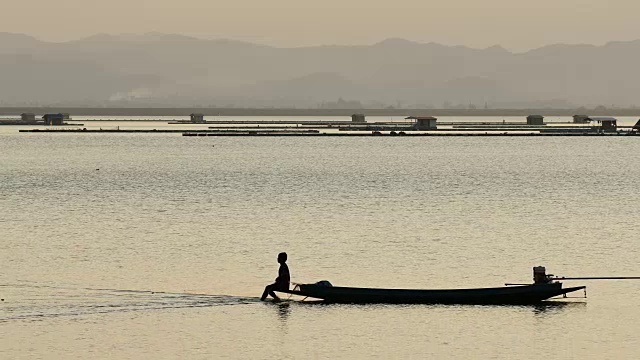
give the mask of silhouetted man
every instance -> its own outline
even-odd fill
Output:
[[[284,251],[278,255],[277,261],[280,263],[279,273],[278,277],[275,279],[275,283],[266,286],[261,298],[263,302],[267,297],[268,294],[275,299],[273,300],[280,301],[279,297],[273,291],[278,291],[289,290],[290,282],[290,274],[289,269],[286,263],[287,259],[287,255]]]

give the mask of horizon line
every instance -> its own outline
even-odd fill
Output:
[[[610,40],[600,44],[588,43],[549,43],[541,46],[529,48],[525,50],[516,50],[510,49],[500,44],[496,44],[484,47],[477,47],[461,44],[447,44],[433,41],[425,42],[412,40],[402,37],[388,37],[378,41],[366,44],[364,43],[351,43],[347,44],[329,43],[288,46],[284,46],[268,44],[258,41],[251,41],[238,38],[228,37],[207,37],[190,34],[174,33],[151,31],[140,33],[108,33],[100,32],[85,36],[58,41],[44,40],[37,35],[26,33],[6,31],[0,31],[0,34],[6,34],[16,36],[25,36],[33,39],[39,42],[51,44],[63,44],[82,41],[102,36],[118,38],[125,41],[127,36],[133,37],[171,36],[185,38],[183,40],[216,42],[217,41],[225,41],[241,43],[278,49],[297,49],[327,47],[369,47],[391,42],[402,42],[419,46],[439,46],[451,48],[461,47],[473,50],[487,50],[495,48],[503,50],[513,54],[521,54],[549,47],[560,46],[578,47],[582,46],[597,47],[604,47],[611,44],[624,43],[631,43],[640,41],[640,38],[632,40]]]

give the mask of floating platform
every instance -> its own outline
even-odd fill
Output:
[[[288,135],[295,134],[302,134],[306,135],[311,134],[320,134],[319,130],[310,129],[304,130],[290,130],[284,129],[280,130],[276,129],[270,130],[260,130],[256,131],[252,130],[231,130],[227,129],[213,130],[196,130],[162,129],[85,129],[59,129],[48,128],[44,129],[22,129],[18,132],[33,133],[172,133],[209,134],[213,135],[228,134],[251,134],[256,132],[280,135],[284,134]]]
[[[347,137],[378,137],[382,136],[401,137],[422,137],[445,136],[470,137],[527,137],[546,136],[565,137],[588,136],[593,137],[616,136],[640,136],[640,132],[636,131],[603,132],[583,131],[549,130],[533,132],[521,130],[517,130],[471,131],[454,131],[450,129],[435,130],[427,132],[407,131],[391,131],[387,132],[375,131],[369,131],[347,132],[343,131],[329,132],[323,132],[314,129],[298,130],[257,129],[253,130],[240,129],[236,130],[227,129],[211,130],[149,129],[74,129],[47,128],[45,129],[22,129],[18,132],[31,133],[53,133],[94,134],[98,133],[121,134],[157,134],[178,133],[188,137],[211,136],[307,136],[334,137],[338,136]]]
[[[124,129],[64,129],[46,128],[48,129],[22,129],[18,132],[37,133],[184,133],[186,130],[168,129],[132,129],[130,130]],[[208,131],[207,129],[202,131]]]
[[[340,136],[341,137],[390,137],[436,137],[440,136],[473,137],[535,137],[544,136],[565,137],[588,136],[596,137],[611,136],[635,136],[640,134],[635,132],[613,133],[563,133],[559,132],[539,133],[511,132],[448,132],[437,132],[437,131],[426,133],[422,132],[406,133],[378,133],[380,132],[368,133],[363,132],[355,133],[304,133],[264,132],[255,132],[240,131],[236,132],[217,132],[213,133],[207,132],[183,132],[183,136],[197,137],[202,136],[281,136],[332,137]]]
[[[73,124],[69,123],[65,123],[58,125],[48,125],[44,124],[42,121],[32,121],[12,120],[0,120],[0,125],[9,126],[83,126],[84,124],[73,123]]]
[[[167,124],[176,125],[194,124],[197,125],[222,125],[241,124],[248,125],[246,124],[257,125],[261,124],[268,125],[297,125],[295,124],[313,126],[329,126],[348,125],[355,124],[351,121],[308,121],[304,120],[300,121],[282,120],[262,120],[264,121],[256,120],[211,120],[200,122],[193,122],[189,120],[185,120],[183,121],[171,121]]]

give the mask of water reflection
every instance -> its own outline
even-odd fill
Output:
[[[555,301],[542,304],[533,305],[533,311],[534,315],[539,316],[544,316],[553,315],[570,310],[577,309],[582,309],[586,307],[586,302],[580,302],[558,301]]]
[[[310,306],[314,308],[319,307],[326,309],[374,311],[393,310],[432,310],[436,311],[445,310],[461,311],[472,310],[482,310],[480,309],[505,311],[514,310],[521,312],[531,311],[535,316],[543,316],[554,315],[571,310],[583,309],[588,304],[584,301],[549,301],[537,304],[524,305],[496,304],[478,304],[474,305],[454,304],[329,304],[319,301],[315,302],[312,301],[308,302],[294,302],[299,306]],[[280,303],[278,310],[282,320],[286,320],[290,311],[289,307],[291,303]]]
[[[286,324],[286,322],[290,315],[291,311],[291,303],[287,302],[283,302],[281,303],[277,303],[276,306],[278,317],[282,324]]]

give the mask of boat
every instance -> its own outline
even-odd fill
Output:
[[[341,304],[470,304],[478,305],[505,304],[521,305],[538,304],[553,297],[560,296],[566,297],[566,294],[587,288],[583,286],[563,288],[563,284],[558,281],[553,281],[553,275],[546,275],[544,267],[535,267],[534,272],[534,284],[507,284],[503,287],[487,288],[447,289],[398,289],[347,287],[334,286],[326,280],[311,284],[298,284],[291,290],[284,290],[279,292],[308,298],[319,299],[324,303]]]
[[[553,283],[511,286],[492,288],[448,289],[429,290],[413,289],[394,289],[327,286],[322,284],[304,284],[296,285],[293,290],[279,291],[284,293],[323,300],[324,303],[345,304],[373,304],[377,303],[388,304],[475,304],[479,305],[486,304],[537,304],[547,299],[587,288],[583,286],[564,288],[560,282]]]

